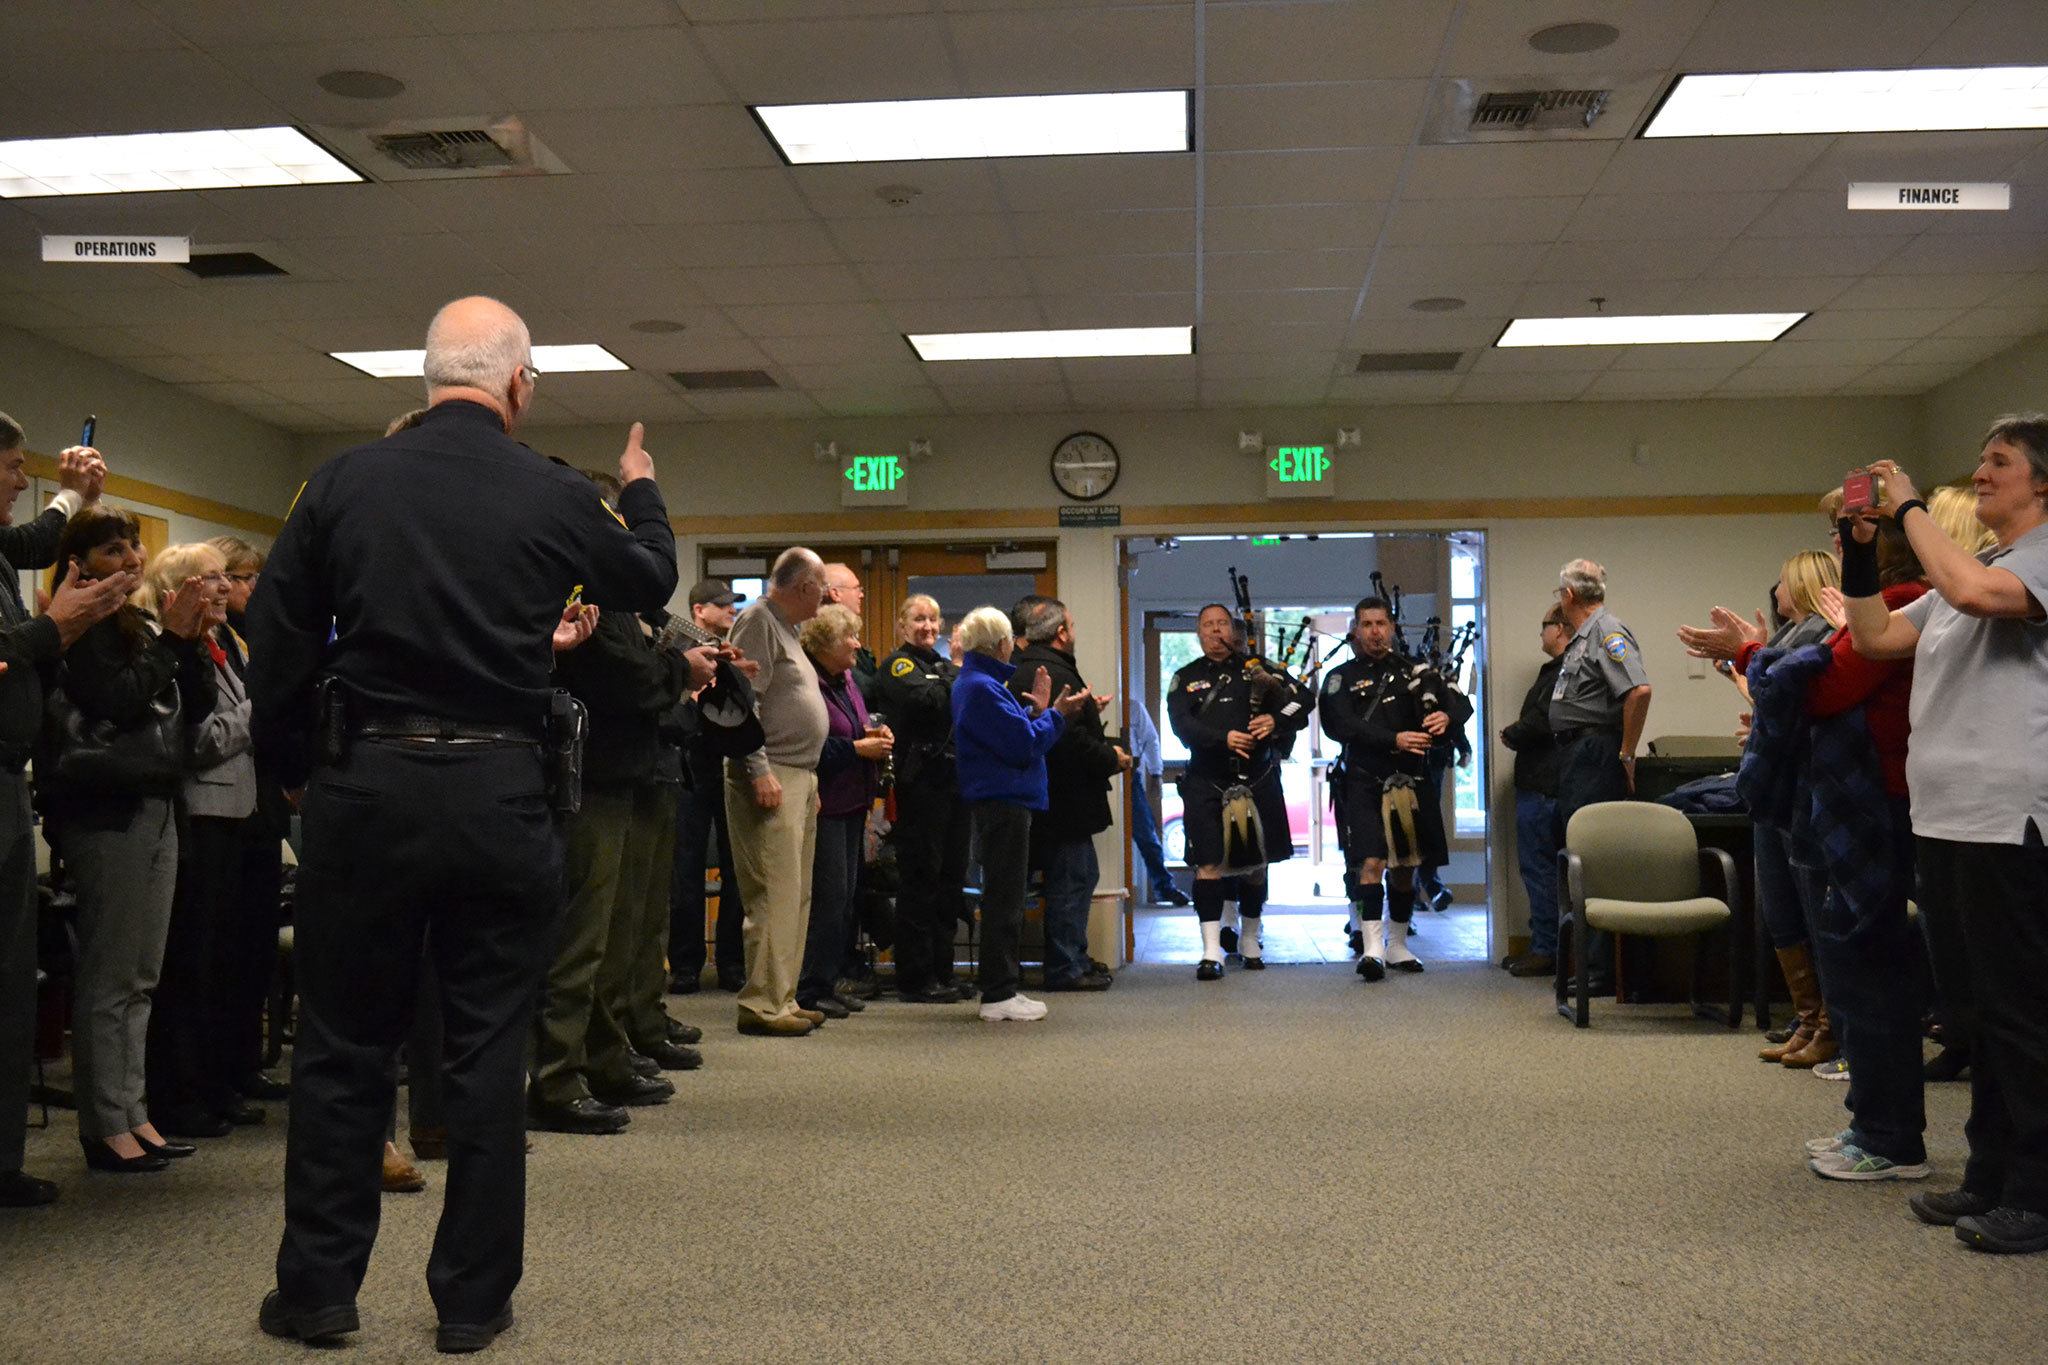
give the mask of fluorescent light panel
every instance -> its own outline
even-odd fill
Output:
[[[1681,76],[1643,133],[1648,138],[2048,128],[2048,66],[2012,66],[1728,74],[1689,74]]]
[[[544,377],[551,374],[629,370],[629,366],[599,344],[569,344],[565,345],[535,345],[531,349],[534,365]],[[377,378],[418,378],[423,376],[424,351],[416,349],[328,353],[331,357]]]
[[[1190,149],[1189,91],[1166,91],[962,98],[768,106],[756,106],[753,111],[791,164],[814,164],[1186,151]]]
[[[925,334],[905,337],[922,360],[929,362],[945,361],[1186,355],[1193,353],[1193,327],[1192,326]]]
[[[242,187],[361,182],[363,178],[293,126],[0,141],[0,199],[222,189]]]
[[[1773,341],[1808,315],[1803,312],[1616,316],[1600,315],[1583,317],[1514,319],[1495,344],[1499,348],[1616,345],[1696,344]]]

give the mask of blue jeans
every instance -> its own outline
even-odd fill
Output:
[[[1045,975],[1048,982],[1077,979],[1088,971],[1087,931],[1090,905],[1099,874],[1098,861],[1092,837],[1047,843],[1044,853],[1044,901]]]
[[[1516,791],[1516,820],[1518,864],[1530,902],[1530,954],[1554,958],[1557,948],[1558,913],[1557,828],[1557,808],[1555,799],[1537,792]]]
[[[1852,1077],[1847,1099],[1856,1145],[1901,1164],[1925,1160],[1925,1117],[1922,1068],[1918,947],[1906,914],[1905,899],[1912,882],[1913,843],[1904,798],[1894,798],[1890,814],[1891,846],[1901,861],[1894,883],[1898,895],[1858,919],[1831,888],[1824,894],[1816,913],[1812,944],[1819,961],[1828,1012]]]
[[[1145,871],[1149,899],[1157,901],[1164,890],[1175,885],[1164,854],[1159,825],[1151,807],[1147,781],[1133,773],[1128,783],[1132,808],[1131,837]]]
[[[1762,824],[1753,825],[1757,909],[1773,949],[1789,949],[1809,941],[1820,902],[1814,888],[1825,883],[1823,877],[1791,864],[1781,830]]]

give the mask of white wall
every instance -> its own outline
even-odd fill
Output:
[[[1941,386],[1924,396],[1927,460],[1906,465],[1922,487],[1969,473],[1974,468],[1983,432],[1995,417],[2008,413],[2048,410],[2048,335],[2024,342]]]

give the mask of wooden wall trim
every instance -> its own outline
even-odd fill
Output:
[[[1137,527],[1316,527],[1348,522],[1469,523],[1537,519],[1719,516],[1818,513],[1818,500],[1809,493],[1790,494],[1706,494],[1610,497],[1484,498],[1416,500],[1306,501],[1284,503],[1127,505],[1121,514],[1124,525]],[[671,522],[678,533],[703,537],[868,533],[963,529],[1032,529],[1059,526],[1056,507],[1012,509],[855,509],[823,513],[675,516]]]
[[[224,524],[274,537],[282,528],[284,519],[134,478],[110,473],[104,490],[107,496],[118,501],[133,501],[198,519]],[[25,453],[24,469],[32,476],[54,483],[58,480],[58,465],[55,458],[31,451]]]

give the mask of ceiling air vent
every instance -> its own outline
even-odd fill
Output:
[[[194,254],[182,267],[201,278],[222,278],[280,276],[288,273],[280,266],[252,252],[237,251]]]
[[[1356,368],[1357,373],[1377,374],[1394,373],[1440,373],[1454,371],[1462,359],[1460,351],[1364,353],[1360,355]]]
[[[771,389],[779,387],[772,376],[761,370],[672,371],[670,377],[685,389],[702,391],[719,390],[748,390]]]
[[[1612,92],[1607,90],[1542,90],[1483,94],[1474,108],[1470,126],[1473,131],[1574,131],[1590,128],[1605,110]]]
[[[567,173],[570,168],[536,139],[517,116],[473,115],[425,120],[409,120],[364,127],[321,126],[313,130],[326,145],[363,172],[385,182],[396,181]]]

